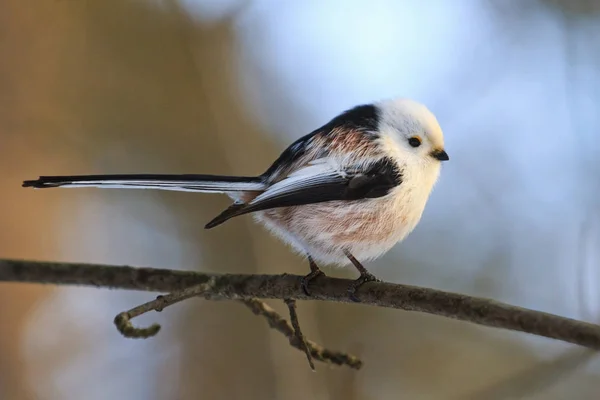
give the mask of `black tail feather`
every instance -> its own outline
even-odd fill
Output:
[[[121,174],[119,175],[87,175],[65,176],[42,176],[35,180],[29,180],[23,181],[22,186],[36,188],[69,187],[142,188],[199,192],[227,193],[242,192],[261,192],[267,187],[262,177],[250,177],[207,175],[192,174],[176,175],[130,174]],[[209,229],[221,224],[233,217],[244,214],[244,209],[246,205],[236,202],[207,224],[204,228]]]
[[[210,229],[215,227],[238,215],[242,215],[239,212],[243,209],[246,204],[238,203],[233,204],[212,220],[205,225],[205,229]]]
[[[183,182],[189,182],[190,185],[201,182],[249,183],[260,182],[260,179],[256,177],[234,176],[209,175],[205,174],[114,174],[112,175],[85,175],[63,176],[41,176],[36,180],[27,180],[22,183],[22,187],[44,188],[55,187],[68,184],[76,184],[79,182],[116,182],[127,181],[144,182],[150,184],[156,183]]]

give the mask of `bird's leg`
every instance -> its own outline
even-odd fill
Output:
[[[381,281],[373,275],[348,251],[344,249],[344,253],[360,273],[360,277],[353,282],[348,288],[348,292],[350,299],[356,302],[360,302],[355,293],[360,286],[367,282]]]
[[[303,289],[306,295],[310,297],[310,293],[308,289],[310,282],[316,278],[321,275],[325,275],[323,271],[321,271],[311,256],[308,256],[309,265],[310,265],[311,272],[302,278],[301,283]]]

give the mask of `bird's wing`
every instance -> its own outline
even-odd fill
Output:
[[[274,183],[286,178],[292,173],[304,167],[309,163],[318,159],[335,158],[350,154],[362,158],[377,158],[382,156],[380,150],[377,139],[379,135],[378,130],[378,112],[376,107],[372,105],[362,105],[346,111],[312,132],[298,139],[286,148],[281,154],[261,176],[267,182]]]
[[[225,211],[205,227],[210,228],[220,224],[233,217],[253,212],[282,207],[296,206],[338,200],[356,200],[381,197],[386,195],[392,189],[400,184],[402,179],[401,174],[396,163],[388,158],[381,158],[365,165],[352,165],[341,168],[331,159],[326,158],[317,160],[298,170],[284,179],[270,186],[262,193],[251,201],[245,204],[237,204]]]

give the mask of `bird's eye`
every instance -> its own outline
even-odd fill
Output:
[[[421,140],[419,137],[413,136],[415,137],[411,137],[408,141],[411,146],[417,148],[415,147],[419,147],[421,144]]]

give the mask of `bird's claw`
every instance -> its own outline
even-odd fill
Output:
[[[347,289],[350,299],[355,302],[360,302],[360,299],[355,295],[359,287],[368,282],[380,282],[382,281],[370,273],[366,273],[362,275],[354,281],[352,283]]]
[[[308,274],[302,278],[301,283],[302,288],[304,292],[307,296],[311,296],[308,287],[311,281],[322,275],[325,275],[324,272],[319,269],[317,269],[312,271]]]

